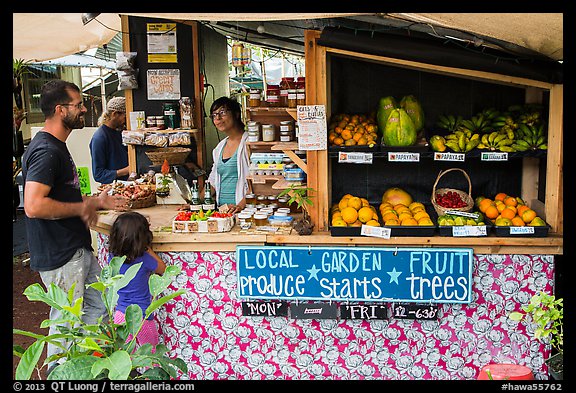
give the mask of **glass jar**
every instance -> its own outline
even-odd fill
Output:
[[[272,124],[265,124],[263,125],[262,126],[262,140],[266,142],[276,141],[276,133],[275,126]]]
[[[255,225],[258,227],[265,226],[268,224],[268,217],[266,214],[262,213],[255,213],[253,217]]]
[[[279,87],[280,87],[280,106],[283,107],[288,107],[288,90],[292,88],[294,88],[294,77],[283,77],[281,80]]]
[[[246,200],[246,206],[251,205],[255,205],[256,203],[256,195],[252,193],[248,193],[250,194],[246,194],[245,198]]]
[[[288,142],[292,141],[292,137],[293,133],[292,131],[280,131],[280,141],[283,142]]]
[[[261,105],[261,90],[259,89],[250,89],[249,94],[249,106],[252,107],[260,107]]]
[[[288,93],[287,100],[288,108],[296,108],[297,104],[297,91],[294,87],[294,89],[288,89]]]
[[[264,195],[258,195],[257,198],[257,208],[260,205],[264,205],[265,207],[268,203],[268,200],[266,196]]]
[[[252,225],[253,221],[253,217],[251,213],[247,212],[241,212],[237,214],[237,222],[241,229],[249,229]]]
[[[297,90],[297,105],[306,105],[306,99],[305,90],[304,88],[300,88],[298,89]]]
[[[279,208],[280,209],[287,208],[288,206],[288,204],[289,198],[285,197],[279,197],[277,201]]]
[[[278,85],[268,85],[267,87],[266,100],[267,106],[272,107],[278,107],[280,104],[280,89]]]
[[[270,195],[267,197],[268,203],[269,206],[271,203],[277,203],[277,197],[273,195]]]

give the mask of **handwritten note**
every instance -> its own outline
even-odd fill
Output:
[[[147,92],[149,100],[179,100],[181,95],[180,88],[180,69],[149,69],[147,72]]]
[[[299,150],[323,150],[327,149],[327,127],[325,105],[301,105],[297,107],[297,119],[299,130],[298,140]]]

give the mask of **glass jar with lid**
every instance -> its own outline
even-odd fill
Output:
[[[295,84],[294,77],[282,77],[279,87],[280,87],[280,101],[279,106],[284,107],[288,107],[288,90],[294,88]]]
[[[265,124],[263,125],[262,126],[262,140],[266,142],[276,141],[276,133],[275,126],[272,124]]]
[[[260,107],[261,105],[261,90],[259,89],[250,89],[249,94],[249,106],[252,107]]]
[[[278,107],[280,104],[280,89],[279,85],[268,85],[267,87],[266,96],[266,100],[267,106],[272,107]]]
[[[294,87],[294,89],[288,89],[287,96],[287,104],[288,108],[296,108],[297,104],[297,91]]]

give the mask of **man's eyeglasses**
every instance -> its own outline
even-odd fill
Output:
[[[211,119],[214,120],[217,118],[219,119],[227,115],[229,111],[225,109],[221,109],[220,111],[213,113],[210,116]]]
[[[81,102],[77,104],[68,103],[62,104],[58,104],[56,105],[67,106],[73,106],[77,108],[78,109],[82,109],[84,106],[84,102]]]

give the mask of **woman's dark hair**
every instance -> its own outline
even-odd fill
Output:
[[[230,98],[226,96],[222,96],[213,102],[210,108],[210,114],[214,113],[217,109],[224,108],[231,112],[235,121],[242,130],[244,130],[245,126],[242,120],[242,114],[240,105],[237,101]]]
[[[139,213],[131,211],[132,212],[126,212],[118,216],[114,222],[110,231],[109,242],[109,252],[116,256],[126,256],[125,263],[132,263],[138,257],[142,256],[152,241],[153,235],[149,227],[149,223],[146,217]]]

